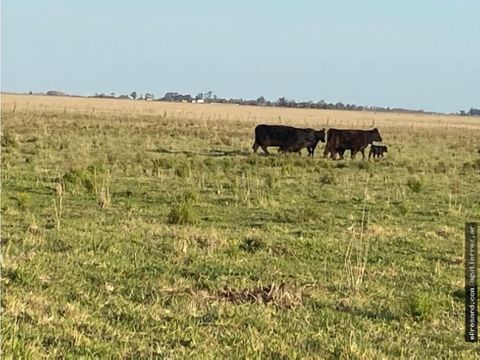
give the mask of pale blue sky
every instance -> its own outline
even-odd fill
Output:
[[[290,99],[338,102],[454,112],[480,106],[480,0],[392,0],[288,1],[260,0],[228,1],[214,0],[192,1],[34,0],[3,0],[1,19],[2,90],[20,92],[56,89],[82,95],[98,92],[111,93],[152,92],[158,97],[168,91],[196,94],[210,90],[222,97],[240,97],[254,99],[262,95],[271,101],[283,96]]]

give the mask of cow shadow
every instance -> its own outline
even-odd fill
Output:
[[[235,150],[229,151],[216,149],[212,149],[205,154],[203,155],[214,157],[225,157],[223,156],[238,157],[236,156],[245,157],[250,155],[253,153],[241,150]]]
[[[399,321],[401,316],[387,309],[375,309],[377,310],[358,308],[360,307],[338,308],[337,306],[336,310],[345,313],[360,317],[367,318],[374,321],[385,321],[389,322],[394,321]]]
[[[242,150],[233,150],[229,151],[227,150],[213,149],[208,151],[198,152],[182,150],[171,150],[163,148],[158,148],[154,149],[147,150],[155,153],[176,155],[181,154],[189,156],[197,155],[201,156],[212,157],[247,157],[253,153]]]
[[[163,148],[158,148],[154,149],[151,149],[147,151],[156,153],[165,154],[169,154],[173,155],[182,154],[190,156],[194,155],[198,155],[199,153],[191,151],[181,150],[170,150]]]

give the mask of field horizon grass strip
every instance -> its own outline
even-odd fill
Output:
[[[253,357],[276,358],[478,358],[479,348],[463,341],[463,223],[480,219],[480,184],[479,129],[436,126],[435,116],[428,119],[435,125],[414,127],[392,124],[378,127],[390,151],[381,161],[337,160],[321,159],[324,144],[320,144],[315,158],[293,154],[252,155],[254,120],[231,115],[227,121],[133,113],[125,110],[107,114],[48,108],[44,111],[18,106],[15,112],[2,106],[2,235],[2,353],[6,358],[43,357],[145,358],[152,357],[184,358]],[[359,114],[339,113],[344,124],[361,124]],[[326,121],[318,112],[314,125]]]

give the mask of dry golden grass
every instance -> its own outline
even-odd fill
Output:
[[[30,95],[1,94],[2,110],[29,110],[35,112],[42,112],[60,111],[78,113],[119,113],[123,114],[164,116],[172,119],[207,120],[224,121],[233,120],[260,123],[295,124],[299,126],[320,127],[349,127],[353,126],[363,128],[376,126],[381,127],[406,127],[457,128],[480,129],[480,121],[476,118],[451,115],[437,115],[394,113],[359,111],[349,111],[281,108],[233,105],[229,104],[201,104],[179,103],[109,99],[42,96]]]

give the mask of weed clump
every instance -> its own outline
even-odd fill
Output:
[[[434,306],[431,297],[427,294],[419,294],[412,299],[410,303],[410,313],[415,319],[419,320],[423,319],[431,315]]]
[[[322,184],[334,184],[335,182],[335,178],[333,174],[331,173],[325,173],[320,176],[319,181]]]
[[[71,168],[62,176],[61,180],[63,184],[65,184],[67,190],[71,190],[76,191],[74,190],[80,187],[84,188],[87,192],[94,193],[95,191],[95,185],[94,180],[91,173],[82,169]]]
[[[24,211],[31,206],[31,198],[29,194],[24,192],[20,192],[16,197],[17,204],[20,210]]]
[[[185,164],[185,165],[177,167],[175,170],[175,174],[177,177],[184,178],[188,178],[192,176],[192,174],[191,170],[189,166]]]
[[[246,237],[240,245],[240,249],[244,251],[252,253],[260,250],[264,248],[265,248],[265,244],[263,240],[257,237],[252,237],[248,236],[250,237]]]
[[[407,185],[412,191],[417,193],[421,191],[423,189],[423,185],[422,180],[416,177],[412,177],[407,180]]]
[[[471,162],[465,162],[463,165],[463,171],[475,170],[480,171],[480,159],[477,159]]]
[[[8,133],[4,133],[1,137],[1,144],[2,148],[7,148],[11,147],[14,148],[18,146],[19,144],[18,139],[14,136],[13,136]]]
[[[177,202],[177,203],[173,205],[168,215],[167,220],[169,224],[181,225],[192,224],[198,224],[198,218],[196,214],[193,209],[191,202],[187,201]]]
[[[270,173],[268,173],[265,180],[266,180],[266,184],[269,189],[275,189],[276,187],[277,182],[277,178],[273,175]]]
[[[358,168],[358,169],[363,170],[367,170],[367,172],[370,168],[370,163],[366,161],[360,161],[355,163]]]

